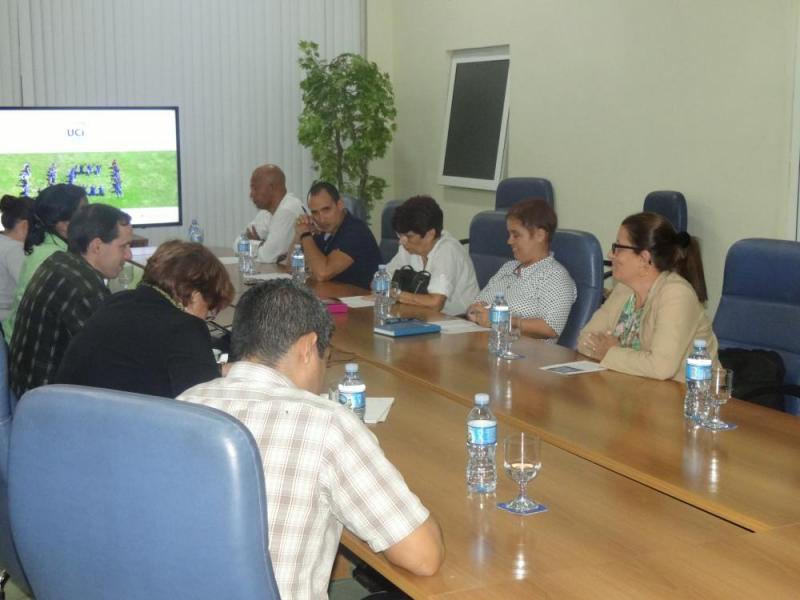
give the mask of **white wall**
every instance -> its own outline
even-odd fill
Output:
[[[113,0],[1,0],[0,5],[0,103],[5,105],[48,106],[178,105],[180,109],[182,186],[185,223],[194,217],[205,227],[207,243],[228,245],[256,212],[248,198],[248,180],[252,168],[267,161],[277,163],[286,171],[289,189],[301,196],[314,178],[309,157],[296,140],[296,125],[301,107],[297,42],[303,38],[319,42],[323,58],[347,51],[360,52],[362,44],[362,0]],[[186,237],[184,228],[152,228],[139,231],[154,243],[176,236]]]
[[[466,235],[472,215],[493,206],[493,193],[441,187],[437,181],[451,50],[509,44],[512,58],[508,176],[545,176],[553,182],[561,226],[594,232],[607,249],[623,216],[640,210],[647,191],[676,188],[688,197],[690,232],[701,239],[713,313],[720,294],[725,253],[732,242],[748,236],[789,238],[796,217],[790,195],[797,172],[790,149],[799,4],[794,0],[515,0],[478,1],[368,0],[368,57],[390,72],[395,88],[399,114],[392,162],[376,165],[392,181],[394,197],[427,191],[443,203],[447,228],[457,235]]]

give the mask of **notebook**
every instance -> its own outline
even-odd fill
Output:
[[[383,335],[394,337],[400,337],[437,333],[441,331],[441,326],[415,319],[400,319],[390,321],[374,327],[374,332]]]

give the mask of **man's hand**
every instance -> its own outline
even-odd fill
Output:
[[[311,216],[303,214],[299,216],[295,224],[295,233],[297,240],[304,233],[308,232],[313,234],[315,230],[315,225]]]
[[[490,327],[489,318],[489,312],[487,307],[480,302],[476,302],[469,307],[467,311],[467,318],[472,321],[483,327]]]
[[[256,231],[255,226],[251,226],[246,229],[245,234],[248,240],[262,240]]]

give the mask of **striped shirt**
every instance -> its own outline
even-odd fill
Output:
[[[477,297],[477,301],[491,305],[497,293],[503,293],[508,304],[514,315],[527,319],[543,319],[559,336],[565,327],[572,305],[576,298],[576,286],[568,271],[551,255],[526,267],[521,267],[520,261],[514,260],[505,263],[491,279]]]
[[[428,511],[408,488],[399,472],[385,457],[374,435],[345,407],[295,387],[291,381],[274,369],[245,360],[233,364],[227,376],[195,386],[180,395],[177,399],[222,409],[244,423],[252,433],[261,451],[266,487],[270,555],[281,597],[295,599],[326,598],[329,580],[343,526],[367,542],[373,551],[380,552],[404,539],[429,517]]]
[[[18,396],[30,389],[53,382],[58,367],[72,337],[83,328],[86,322],[110,293],[104,282],[102,275],[79,255],[67,252],[56,251],[39,266],[29,283],[18,307],[9,354],[9,378],[11,387]]]

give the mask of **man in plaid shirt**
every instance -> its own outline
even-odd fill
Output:
[[[226,376],[188,389],[178,399],[223,409],[249,427],[261,450],[266,486],[270,554],[281,596],[294,599],[326,598],[329,579],[343,526],[366,541],[375,552],[383,552],[389,561],[419,575],[433,575],[439,568],[445,554],[440,529],[418,498],[408,488],[399,472],[385,457],[374,435],[348,408],[316,395],[322,388],[327,351],[333,326],[329,313],[311,293],[284,280],[266,282],[247,291],[237,305],[232,336],[232,356],[236,359]]]
[[[9,355],[9,379],[11,388],[19,397],[27,390],[52,382],[69,342],[110,293],[103,278],[111,279],[118,275],[127,259],[131,259],[130,244],[133,235],[129,215],[114,207],[102,204],[93,204],[80,208],[72,217],[68,230],[68,252],[56,252],[43,262],[35,272],[19,305]]]

